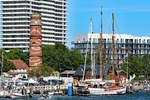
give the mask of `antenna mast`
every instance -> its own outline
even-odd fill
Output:
[[[103,28],[103,23],[102,14],[103,16],[102,10],[102,6],[101,8],[101,27],[100,40],[100,79],[102,79],[103,78],[102,73],[102,60],[103,56],[102,58],[103,54],[102,56],[103,51],[102,47],[103,49],[103,43],[102,45],[103,39],[102,41]]]

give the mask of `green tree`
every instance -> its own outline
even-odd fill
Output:
[[[142,66],[140,67],[142,67],[141,70],[143,74],[144,76],[145,74],[145,78],[148,78],[148,74],[150,74],[150,59],[148,54],[147,54],[143,56],[141,60],[141,62]]]
[[[129,57],[125,59],[125,61],[121,67],[120,69],[126,71],[127,73],[127,65],[128,67],[128,71],[129,75],[131,75],[136,74],[137,78],[141,75],[145,75],[145,77],[147,77],[149,73],[150,76],[150,62],[149,55],[139,56],[133,55],[129,55]]]
[[[46,46],[42,47],[42,60],[44,65],[47,66],[52,66],[52,68],[58,71],[62,71],[66,70],[75,69],[78,67],[79,67],[79,65],[83,63],[84,59],[83,61],[83,57],[82,55],[79,51],[75,50],[69,50],[65,45],[57,43],[56,45],[52,46]]]
[[[135,73],[137,75],[139,75],[140,72],[139,67],[140,67],[139,64],[140,63],[139,60],[138,56],[133,55],[129,55],[129,57],[125,59],[125,61],[121,67],[121,69],[127,72],[127,68],[128,66],[128,71],[129,75],[131,75]]]
[[[47,76],[51,76],[52,75],[54,71],[51,67],[41,65],[33,68],[32,69],[29,73],[29,77],[34,77]]]
[[[80,52],[79,50],[70,50],[69,55],[70,55],[69,58],[70,62],[70,66],[72,66],[72,69],[74,69],[74,70],[78,68],[79,66],[84,64],[84,60],[83,56]],[[70,69],[71,69],[71,68],[70,68]]]
[[[12,60],[19,59],[23,60],[27,65],[29,62],[28,58],[29,60],[29,52],[23,52],[22,50],[18,49],[12,49],[8,52],[6,52],[6,54],[7,58]]]
[[[16,69],[12,62],[8,59],[4,50],[0,49],[0,71],[1,69],[3,73],[4,72],[7,72],[11,69]],[[1,71],[0,72],[1,74]]]

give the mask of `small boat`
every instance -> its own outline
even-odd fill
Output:
[[[149,92],[150,92],[150,86],[145,86],[144,89],[144,91]]]
[[[10,98],[10,94],[9,91],[4,90],[0,90],[0,97],[5,98]]]
[[[78,95],[88,95],[89,93],[89,89],[84,87],[85,86],[81,86],[77,88],[77,91]]]
[[[27,97],[27,96],[24,89],[17,89],[13,90],[13,91],[10,96],[12,98],[23,98]]]
[[[42,94],[40,98],[41,99],[49,99],[53,97],[54,96],[54,92],[52,91],[50,92],[49,92],[46,94]]]
[[[52,98],[54,96],[54,92],[48,92],[48,98]]]

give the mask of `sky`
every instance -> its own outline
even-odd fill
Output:
[[[68,24],[68,28],[67,34],[68,32],[67,38],[68,42],[67,46],[72,47],[71,42],[75,40],[74,39],[75,35],[80,34],[84,34],[89,33],[90,19],[91,17],[93,21],[93,32],[99,33],[101,29],[100,28],[100,23],[101,25],[100,19],[101,17],[100,16],[101,6],[103,9],[103,33],[112,33],[112,12],[114,12],[115,16],[115,33],[120,34],[130,34],[136,36],[149,36],[150,38],[150,0],[67,0],[68,2],[68,12],[67,10],[68,16],[67,14],[68,20],[67,18]]]

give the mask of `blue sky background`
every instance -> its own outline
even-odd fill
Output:
[[[100,10],[102,5],[103,7],[103,32],[106,33],[112,33],[112,10],[115,14],[115,33],[124,34],[130,34],[136,36],[149,36],[150,38],[150,0],[68,0],[68,42],[68,46],[71,47],[71,43],[74,39],[74,36],[77,34],[89,33],[89,26],[90,18],[94,19],[93,20],[93,32],[100,32]]]

